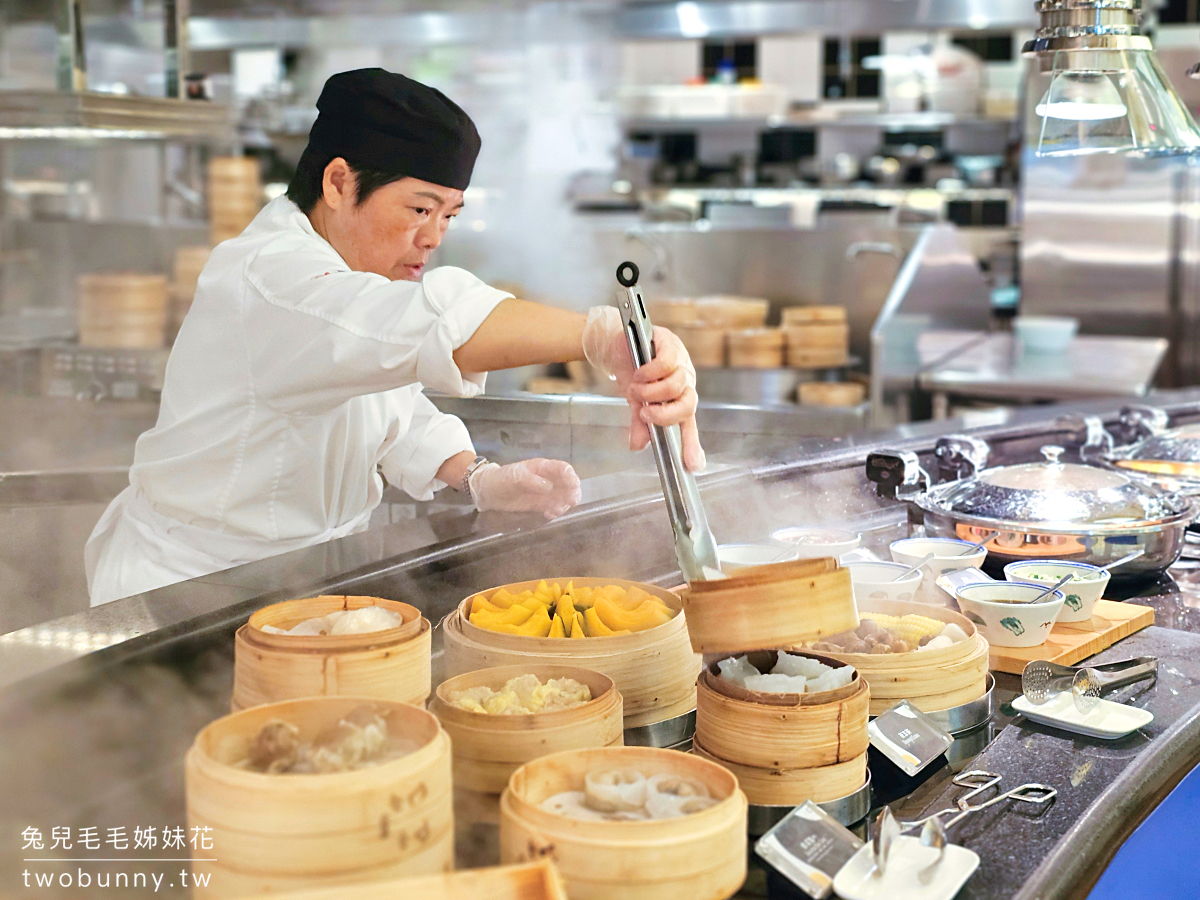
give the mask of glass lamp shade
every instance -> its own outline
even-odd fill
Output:
[[[1152,50],[1064,50],[1055,52],[1049,88],[1034,109],[1039,119],[1037,154],[1041,156],[1060,156],[1099,153],[1120,153],[1146,156],[1200,152],[1200,129],[1166,77]]]

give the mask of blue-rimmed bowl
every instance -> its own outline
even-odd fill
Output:
[[[1064,608],[1057,618],[1057,622],[1084,622],[1092,617],[1095,604],[1103,595],[1110,581],[1110,573],[1090,564],[1077,562],[1046,560],[1030,560],[1009,563],[1004,568],[1005,578],[1010,582],[1040,585],[1044,589],[1055,583],[1067,574],[1072,574],[1074,578],[1059,589],[1065,596]]]
[[[1031,647],[1040,645],[1046,641],[1065,603],[1065,597],[1061,590],[1053,592],[1048,599],[1035,603],[1027,602],[1046,590],[1047,586],[1003,581],[993,581],[966,585],[957,589],[956,597],[961,612],[974,623],[990,645],[1002,647]]]

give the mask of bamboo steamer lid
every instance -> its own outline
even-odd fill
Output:
[[[621,697],[612,680],[601,673],[570,666],[529,665],[491,668],[456,676],[439,685],[430,708],[451,738],[453,750],[453,775],[455,788],[498,795],[505,788],[512,773],[527,761],[558,751],[622,745],[624,728]],[[450,698],[457,691],[482,686],[498,689],[510,679],[525,674],[536,675],[544,684],[548,679],[569,678],[588,685],[593,699],[577,707],[545,713],[506,715],[492,715],[460,709],[451,704]]]
[[[798,806],[810,800],[821,803],[844,797],[858,790],[866,783],[867,753],[841,763],[813,768],[762,768],[743,765],[716,757],[697,741],[693,741],[693,753],[698,757],[709,760],[726,768],[735,775],[749,802],[755,805],[778,806]]]
[[[847,318],[846,309],[840,306],[826,305],[812,305],[787,307],[781,311],[781,321],[784,326],[799,325],[813,323],[836,323],[845,322]]]
[[[157,329],[117,329],[81,328],[79,334],[79,344],[83,347],[102,349],[157,349],[164,345],[166,334],[165,324]]]
[[[735,777],[724,767],[694,755],[663,749],[625,747],[561,752],[536,759],[515,771],[500,801],[501,862],[518,862],[547,857],[556,863],[572,900],[717,900],[735,895],[746,877],[747,803]],[[638,822],[585,821],[570,819],[540,809],[542,800],[567,790],[582,790],[587,772],[613,768],[634,768],[648,777],[666,772],[702,781],[720,802],[701,812],[675,818]]]
[[[819,558],[792,561],[742,569],[727,579],[695,582],[684,591],[683,598],[692,648],[699,653],[729,653],[767,648],[792,647],[851,630],[860,623],[847,570],[839,567],[836,560]]]
[[[193,871],[211,871],[210,885],[194,889],[194,898],[220,898],[450,871],[453,864],[453,818],[450,773],[450,741],[433,715],[412,705],[355,697],[314,697],[255,707],[216,720],[201,731],[184,759],[188,827],[208,828],[217,862],[193,862]],[[271,720],[283,720],[298,727],[301,740],[309,740],[364,703],[379,708],[393,733],[418,741],[419,749],[398,759],[342,773],[281,775],[260,773],[237,767],[257,734]]]
[[[674,331],[684,345],[694,365],[708,367],[723,367],[726,363],[726,333],[724,329],[705,326],[677,326]]]
[[[968,640],[938,649],[885,654],[842,653],[822,650],[825,655],[851,664],[868,683],[871,694],[871,715],[878,715],[906,698],[924,712],[941,711],[978,699],[985,694],[988,665],[988,644],[968,618],[948,608],[913,602],[870,599],[863,602],[862,617],[869,617],[871,612],[900,616],[915,614],[958,625],[968,636]]]
[[[208,162],[208,176],[210,181],[260,181],[260,168],[258,162],[255,158],[247,156],[212,156]]]
[[[168,283],[165,276],[151,273],[131,272],[97,272],[78,276],[77,293],[80,308],[98,312],[160,311],[166,308],[168,296]]]
[[[849,326],[844,323],[813,323],[787,326],[783,329],[788,347],[800,349],[820,349],[847,348],[849,341]]]
[[[650,316],[654,324],[674,329],[681,326],[695,326],[701,324],[698,312],[696,308],[696,301],[690,298],[671,298],[652,302],[650,306]]]
[[[611,678],[622,697],[624,728],[629,729],[684,715],[695,708],[696,680],[702,661],[689,644],[687,623],[682,612],[663,624],[640,632],[579,640],[564,638],[535,638],[489,631],[469,623],[469,615],[474,593],[443,621],[443,664],[448,677],[495,666],[570,665],[597,671]],[[616,585],[626,589],[636,586],[662,601],[673,610],[682,610],[681,598],[656,586],[619,579],[579,577],[553,577],[544,580],[590,587]],[[514,593],[535,588],[541,579],[500,586],[479,593],[486,597],[503,587]]]
[[[347,695],[423,705],[431,690],[431,625],[414,606],[382,598],[329,595],[278,603],[255,612],[236,634],[232,706],[234,710],[301,697]],[[401,615],[402,623],[399,627],[365,634],[314,636],[276,635],[261,630],[264,625],[288,629],[308,619],[343,610],[358,609],[374,605]]]
[[[212,253],[212,247],[207,245],[196,245],[192,246],[183,246],[176,249],[174,257],[173,274],[173,280],[176,285],[194,288],[203,269]]]
[[[728,364],[732,367],[778,368],[783,366],[785,339],[781,330],[772,328],[754,328],[729,331],[727,336],[728,350]]]
[[[857,382],[804,382],[799,385],[798,390],[799,402],[803,405],[810,405],[832,407],[843,407],[856,406],[865,400],[866,386]]]
[[[713,295],[699,298],[695,302],[696,316],[702,324],[729,329],[761,328],[765,323],[771,305],[766,299],[750,298],[725,295]]]
[[[711,755],[751,767],[774,769],[817,768],[851,760],[866,752],[869,741],[867,730],[870,693],[866,682],[856,671],[853,681],[843,688],[816,694],[772,694],[749,691],[720,677],[715,660],[700,676],[698,688],[696,738]],[[761,671],[769,671],[775,661],[776,651],[758,651],[747,655]],[[832,658],[803,653],[836,668],[846,664]]]
[[[416,878],[354,884],[352,892],[345,887],[314,889],[278,895],[279,900],[349,900],[350,894],[354,900],[485,900],[568,900],[561,877],[551,860],[543,860],[524,864],[464,870]],[[259,895],[247,895],[247,900]]]

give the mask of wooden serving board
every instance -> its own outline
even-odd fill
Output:
[[[1026,648],[990,647],[990,670],[1020,675],[1029,661],[1042,659],[1063,665],[1073,665],[1112,645],[1118,641],[1154,623],[1154,609],[1143,606],[1100,599],[1095,605],[1092,618],[1087,621],[1072,623],[1059,623],[1054,626],[1047,641],[1040,645]]]

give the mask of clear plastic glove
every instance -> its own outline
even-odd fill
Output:
[[[650,425],[680,425],[685,466],[692,472],[702,471],[707,463],[699,440],[695,416],[698,401],[695,370],[686,349],[678,337],[665,328],[654,326],[652,337],[656,353],[655,359],[635,370],[628,347],[620,314],[615,307],[602,306],[590,308],[583,335],[583,347],[587,360],[607,376],[614,379],[631,408],[630,450],[641,450],[650,443]]]
[[[563,461],[537,458],[503,466],[493,463],[483,465],[470,475],[469,484],[476,507],[481,511],[540,512],[548,519],[554,519],[580,503],[582,483],[571,465]]]

